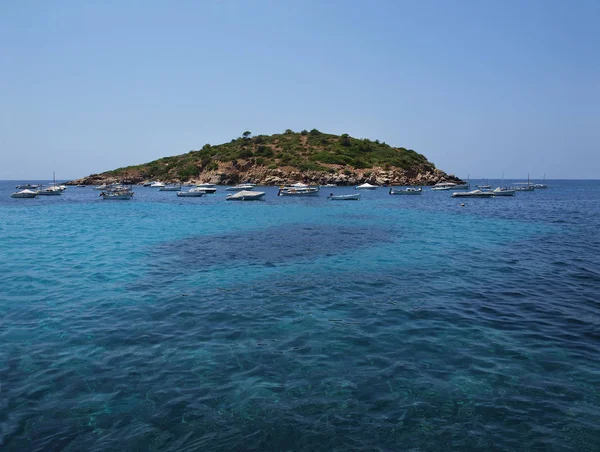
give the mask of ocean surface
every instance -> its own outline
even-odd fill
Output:
[[[549,180],[549,188],[506,198],[458,200],[426,188],[422,196],[389,196],[386,188],[362,192],[362,201],[328,202],[327,193],[353,193],[352,187],[323,188],[319,198],[276,197],[277,187],[267,187],[264,202],[224,202],[225,190],[200,198],[177,198],[175,193],[139,187],[132,201],[103,201],[92,188],[69,187],[61,196],[11,199],[17,181],[0,181],[0,451],[352,451],[443,450],[600,451],[600,181]]]

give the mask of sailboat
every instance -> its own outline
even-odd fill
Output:
[[[515,189],[511,189],[505,188],[503,187],[504,173],[502,175],[502,182],[500,187],[498,187],[491,192],[494,193],[494,196],[514,196],[516,192],[516,190]]]
[[[529,175],[528,173],[528,178],[527,182],[523,182],[515,183],[515,187],[511,188],[517,191],[534,191],[535,188],[533,184],[530,183]]]
[[[537,189],[547,189],[548,187],[546,183],[545,185],[545,173],[543,177],[542,183],[540,183],[534,184],[534,188]]]
[[[55,173],[53,170],[53,182],[52,186],[51,186],[44,188],[38,192],[38,195],[49,196],[54,196],[61,195],[63,190],[61,187],[56,185],[55,178]]]

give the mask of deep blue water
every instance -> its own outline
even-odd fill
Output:
[[[276,198],[277,187],[267,187],[265,202],[225,203],[223,187],[214,195],[193,199],[177,199],[174,193],[138,187],[134,201],[103,201],[92,188],[69,187],[60,198],[10,199],[16,182],[0,182],[0,447],[5,451],[195,450],[340,450],[507,450],[600,451],[600,181],[547,181],[551,188],[504,198],[456,200],[447,192],[426,192],[421,196],[389,196],[385,188],[363,193],[362,202],[327,202],[326,194],[353,192],[352,187],[324,188],[320,198]]]

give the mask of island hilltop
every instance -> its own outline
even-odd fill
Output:
[[[460,181],[459,179],[438,169],[422,155],[410,149],[391,146],[378,140],[352,138],[348,134],[336,135],[324,133],[317,130],[295,132],[289,129],[281,134],[253,136],[248,130],[240,137],[219,145],[206,144],[199,150],[193,150],[185,154],[163,158],[144,164],[117,169],[71,181],[69,184],[79,184],[94,185],[113,182],[126,182],[137,184],[158,180],[169,183],[195,183],[206,182],[231,186],[245,181],[263,185],[278,185],[300,181],[309,184],[320,184],[353,185],[367,182],[379,185],[387,184],[400,185],[432,185],[441,181]]]

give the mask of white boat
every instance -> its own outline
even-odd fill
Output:
[[[361,200],[361,195],[360,193],[352,194],[347,194],[335,195],[332,193],[326,198],[328,199],[337,201],[350,200]]]
[[[31,184],[27,183],[25,184],[21,184],[16,186],[16,189],[21,189],[19,190],[26,189],[36,189],[40,187],[40,185],[36,184]]]
[[[374,190],[378,188],[378,186],[369,184],[370,183],[366,183],[356,186],[355,187],[356,190]]]
[[[215,184],[199,184],[195,186],[195,188],[207,194],[211,194],[215,193],[218,189],[213,185]]]
[[[414,187],[400,188],[396,188],[390,187],[389,194],[392,195],[421,195],[422,193],[422,188],[420,187],[418,188]]]
[[[318,196],[320,189],[320,187],[312,187],[301,183],[297,183],[290,186],[281,186],[278,193],[278,196]]]
[[[13,198],[35,198],[38,194],[38,190],[34,191],[27,189],[25,189],[20,191],[12,193],[11,196]]]
[[[491,192],[496,196],[513,196],[516,194],[516,190],[509,189],[505,188],[498,187]]]
[[[166,185],[164,186],[159,188],[159,191],[181,191],[181,185]]]
[[[124,190],[120,191],[116,190],[118,191],[109,191],[103,192],[99,195],[105,200],[130,200],[134,197],[134,192],[129,190]]]
[[[491,192],[486,192],[479,190],[472,190],[474,191],[464,192],[456,192],[452,193],[452,197],[463,197],[484,198],[493,198],[495,193]]]
[[[260,200],[265,194],[265,192],[250,191],[246,190],[245,191],[241,191],[234,194],[227,195],[226,200],[229,201],[234,200],[241,201],[245,201]]]
[[[238,185],[230,187],[228,187],[224,190],[229,191],[241,191],[245,190],[247,191],[251,191],[255,188],[255,184],[238,184]]]
[[[134,194],[133,190],[129,187],[121,185],[113,185],[112,187],[110,186],[104,191],[101,192],[99,196],[106,200],[130,200],[133,198]]]
[[[438,191],[448,190],[453,189],[456,185],[455,183],[449,182],[438,182],[438,183],[434,185],[431,189],[431,190]]]
[[[549,185],[545,184],[545,174],[544,174],[542,182],[540,183],[533,184],[535,189],[547,189]]]
[[[458,184],[450,182],[440,182],[435,185],[430,189],[436,191],[459,190],[468,190],[470,187],[470,183]]]
[[[106,190],[108,187],[106,183],[104,183],[98,186],[94,187],[95,190]]]
[[[149,186],[152,188],[159,188],[165,187],[165,184],[159,181],[156,181]]]
[[[177,192],[177,196],[180,197],[201,197],[205,195],[206,193],[203,188],[195,187],[187,191],[181,191]]]

